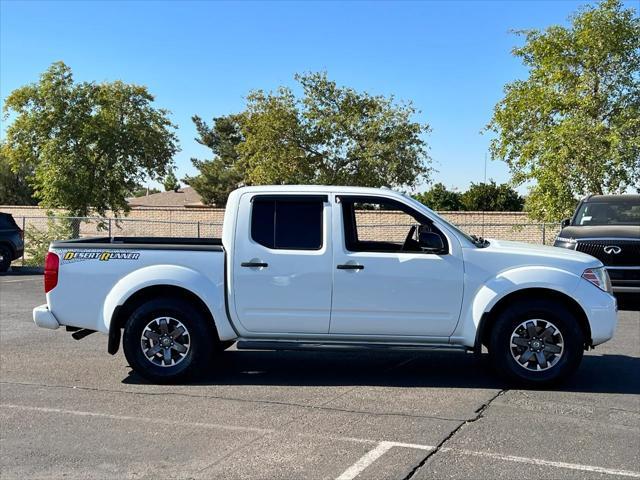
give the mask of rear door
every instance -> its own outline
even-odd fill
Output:
[[[240,198],[238,219],[250,219],[236,224],[233,275],[234,300],[237,317],[242,326],[250,332],[263,333],[302,333],[311,334],[328,333],[330,317],[332,273],[331,210],[327,195],[303,194],[260,195],[248,193]]]

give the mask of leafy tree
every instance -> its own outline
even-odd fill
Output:
[[[375,96],[344,87],[339,87],[322,72],[295,76],[302,89],[303,97],[298,99],[290,89],[281,86],[276,92],[253,91],[249,94],[247,108],[239,117],[243,140],[237,147],[246,182],[254,184],[344,184],[366,186],[413,186],[422,180],[426,180],[431,170],[426,143],[422,137],[430,130],[428,126],[411,120],[416,111],[411,104],[397,104],[392,97]]]
[[[33,191],[27,180],[29,173],[24,165],[19,166],[16,173],[13,171],[4,152],[4,144],[0,149],[0,205],[36,205],[37,201],[33,196]]]
[[[441,183],[436,183],[435,185],[425,192],[414,196],[416,199],[433,210],[440,211],[457,211],[462,209],[461,194],[447,189],[445,185]]]
[[[171,171],[164,177],[163,182],[163,184],[165,191],[172,191],[176,190],[180,188],[180,185],[173,171]]]
[[[60,215],[48,211],[46,228],[39,228],[34,225],[28,225],[24,233],[25,237],[25,254],[24,256],[25,264],[31,266],[44,266],[45,258],[51,243],[56,240],[74,238],[78,237],[77,231],[79,227],[79,222]]]
[[[70,68],[58,61],[42,74],[38,83],[23,86],[12,92],[6,100],[4,108],[5,121],[11,114],[13,122],[6,128],[6,143],[3,149],[14,171],[22,165],[34,174],[27,179],[43,207],[64,209],[74,216],[85,216],[95,212],[101,216],[111,209],[116,215],[129,209],[125,198],[146,177],[161,179],[172,165],[172,158],[177,150],[177,140],[167,111],[152,106],[154,98],[144,87],[118,81],[110,83],[74,82]]]
[[[524,199],[514,190],[507,184],[497,184],[492,180],[487,183],[472,183],[468,190],[461,195],[461,202],[464,210],[471,211],[522,211],[524,204]]]
[[[529,68],[529,77],[506,85],[504,98],[497,104],[488,128],[498,134],[491,144],[492,157],[503,160],[509,165],[514,183],[536,182],[529,192],[527,208],[534,218],[550,221],[569,216],[575,206],[575,198],[590,193],[600,194],[621,192],[630,187],[640,188],[640,20],[632,9],[624,9],[619,0],[606,0],[595,6],[585,8],[573,16],[569,27],[552,26],[544,31],[533,30],[518,32],[526,37],[524,46],[514,49],[513,53]]]
[[[238,116],[231,115],[223,117],[214,118],[211,128],[198,116],[193,117],[199,137],[196,141],[212,150],[213,156],[212,160],[200,160],[192,158],[193,165],[199,169],[199,175],[192,177],[187,177],[183,180],[195,189],[202,198],[203,202],[207,204],[224,205],[230,193],[245,182],[245,173],[240,164],[237,147],[242,140]]]

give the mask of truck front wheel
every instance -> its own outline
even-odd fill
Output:
[[[185,300],[167,298],[148,301],[135,309],[127,322],[124,330],[123,347],[126,358],[133,370],[148,380],[158,383],[168,383],[182,380],[203,370],[209,362],[214,348],[215,338],[208,326],[208,320]]]
[[[530,386],[541,386],[559,382],[575,371],[581,361],[584,348],[584,335],[575,315],[561,303],[542,299],[525,301],[509,307],[500,313],[491,332],[489,347],[489,352],[492,363],[497,372],[511,381]]]

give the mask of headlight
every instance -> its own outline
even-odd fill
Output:
[[[612,290],[611,282],[608,273],[604,267],[599,267],[597,268],[591,268],[587,269],[583,272],[582,277],[602,290],[611,294]]]
[[[556,247],[571,249],[575,250],[576,248],[577,243],[575,239],[558,236],[555,240],[554,245]]]

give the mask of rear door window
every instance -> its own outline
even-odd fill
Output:
[[[254,198],[251,219],[251,238],[256,242],[268,248],[275,249],[318,250],[322,248],[323,242],[323,199],[311,195],[309,199],[301,198],[293,200],[284,196],[280,198]]]

